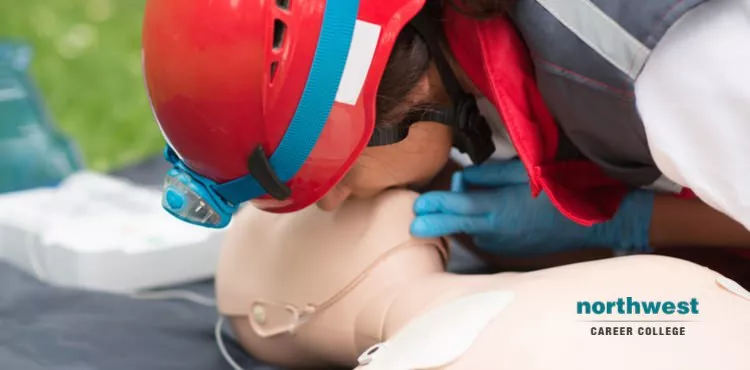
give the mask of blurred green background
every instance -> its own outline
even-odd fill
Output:
[[[34,48],[32,76],[41,90],[46,104],[59,128],[76,142],[84,156],[87,166],[95,170],[106,171],[136,162],[160,152],[164,144],[158,129],[153,120],[144,90],[141,69],[140,36],[142,14],[145,0],[0,0],[0,39],[22,40]]]

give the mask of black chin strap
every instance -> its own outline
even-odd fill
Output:
[[[377,146],[393,144],[406,138],[411,125],[420,121],[431,121],[441,123],[451,127],[453,134],[453,146],[470,157],[474,163],[479,164],[488,159],[495,151],[491,129],[480,113],[474,97],[463,90],[440,47],[439,38],[443,33],[440,23],[442,12],[441,2],[436,0],[428,0],[423,10],[410,22],[409,26],[413,27],[426,43],[432,56],[444,87],[451,100],[453,105],[449,107],[426,110],[417,110],[408,115],[404,121],[396,125],[376,127],[368,146]]]

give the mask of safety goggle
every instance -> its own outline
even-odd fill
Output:
[[[162,205],[165,210],[178,219],[192,224],[212,228],[222,228],[228,225],[238,207],[224,200],[216,191],[217,183],[194,172],[184,164],[170,147],[166,146],[164,153],[165,157],[174,167],[168,171],[163,183],[162,196]]]

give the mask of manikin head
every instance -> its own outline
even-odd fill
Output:
[[[261,209],[274,212],[293,212],[316,202],[323,209],[334,209],[347,197],[368,198],[388,188],[424,184],[434,177],[447,161],[452,144],[481,162],[491,151],[490,131],[469,98],[476,92],[447,51],[441,29],[442,2],[419,0],[274,0],[196,0],[188,3],[178,0],[150,0],[147,5],[144,26],[144,76],[155,116],[168,143],[167,158],[176,165],[165,181],[164,208],[185,221],[212,227],[223,227],[241,202],[250,200]],[[476,16],[501,15],[507,7],[506,1],[457,0],[449,6]]]

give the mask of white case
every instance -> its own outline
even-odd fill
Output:
[[[88,172],[81,172],[71,176],[55,189],[38,189],[15,193],[0,195],[0,257],[49,283],[62,286],[118,293],[128,293],[178,284],[213,277],[223,232],[187,224],[174,218],[161,208],[159,191],[141,187],[109,176]]]

